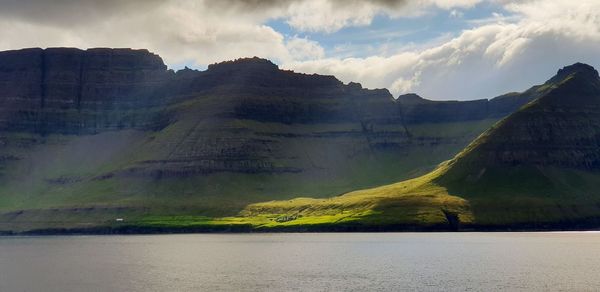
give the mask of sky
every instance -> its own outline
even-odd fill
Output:
[[[29,47],[121,47],[144,48],[160,55],[170,68],[180,69],[186,66],[203,70],[212,63],[244,57],[258,56],[272,60],[282,68],[300,72],[334,75],[344,82],[358,82],[368,88],[386,88],[395,96],[406,93],[416,93],[428,99],[441,100],[465,100],[489,98],[509,92],[525,90],[550,78],[560,68],[580,61],[600,68],[600,0],[370,0],[71,0],[0,0],[0,50],[17,49]]]

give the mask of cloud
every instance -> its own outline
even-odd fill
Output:
[[[12,49],[26,47],[74,46],[83,48],[94,47],[123,47],[146,48],[161,55],[168,64],[190,62],[200,64],[206,64],[239,57],[257,55],[271,58],[277,61],[289,61],[291,56],[287,49],[284,36],[270,27],[263,24],[264,16],[256,14],[224,13],[211,13],[203,1],[184,0],[178,1],[139,0],[129,1],[108,0],[104,1],[80,0],[32,1],[0,0],[0,49]]]
[[[411,92],[417,92],[432,99],[469,99],[491,97],[510,91],[525,89],[534,84],[542,82],[554,74],[558,68],[579,61],[589,63],[596,66],[600,64],[600,11],[600,2],[592,0],[574,2],[565,0],[554,1],[529,1],[516,4],[506,2],[506,9],[518,16],[519,22],[505,22],[502,18],[496,23],[488,23],[472,29],[463,31],[460,35],[444,43],[420,51],[402,52],[386,57],[378,57],[313,60],[286,64],[287,68],[310,73],[315,72],[336,75],[344,81],[358,81],[371,88],[386,87],[396,94]]]
[[[320,59],[325,56],[325,52],[323,48],[316,42],[305,38],[300,38],[295,36],[286,42],[286,47],[290,54],[290,59],[303,60]]]
[[[304,1],[294,1],[290,2],[286,12],[284,12],[288,24],[299,31],[319,32],[332,33],[346,27],[366,26],[370,24],[376,15],[385,15],[392,18],[405,17],[413,17],[421,15],[427,10],[435,7],[445,9],[450,9],[458,7],[464,8],[473,6],[482,0],[373,0],[369,1],[353,0],[306,0]]]
[[[106,20],[115,17],[120,17],[138,13],[141,8],[145,10],[151,10],[160,7],[164,1],[156,0],[130,0],[126,1],[114,0],[106,0],[102,1],[94,0],[63,0],[43,1],[21,0],[0,0],[0,15],[4,20],[23,21],[30,23],[35,23],[54,26],[61,26],[65,27],[82,23]]]
[[[465,15],[464,14],[463,12],[456,9],[452,9],[449,14],[451,16],[449,17],[456,18],[461,18]]]
[[[376,15],[385,15],[392,18],[405,17],[413,17],[423,14],[425,10],[435,7],[445,9],[472,7],[483,0],[283,0],[223,0],[219,1],[206,1],[207,7],[220,12],[225,11],[260,12],[265,16],[269,15],[273,18],[283,18],[290,26],[299,31],[333,33],[343,28],[369,25]]]
[[[123,47],[146,48],[161,55],[168,64],[195,64],[202,66],[219,61],[254,55],[271,59],[286,68],[309,73],[333,74],[345,82],[356,81],[370,88],[389,88],[394,94],[415,92],[434,99],[467,99],[489,97],[509,91],[524,89],[549,77],[560,67],[578,61],[600,66],[600,2],[595,0],[514,1],[489,0],[504,7],[494,14],[477,20],[465,20],[473,28],[428,42],[391,46],[376,39],[361,46],[350,43],[332,44],[327,51],[318,42],[304,36],[303,32],[319,32],[323,38],[343,28],[370,25],[376,16],[416,18],[443,9],[446,16],[455,11],[457,16],[478,4],[481,0],[249,0],[57,0],[53,1],[13,0],[0,0],[0,49],[59,46],[90,47]],[[267,25],[272,20],[287,22],[292,29],[285,34]],[[363,58],[347,58],[354,49],[364,51]]]
[[[53,1],[39,0],[0,0],[0,49],[11,49],[25,47],[71,46],[84,48],[93,47],[123,47],[146,48],[161,55],[168,64],[194,63],[203,66],[210,63],[246,56],[262,56],[283,63],[324,57],[324,51],[319,44],[306,38],[300,39],[285,35],[264,24],[267,20],[282,19],[299,31],[333,32],[345,27],[368,25],[377,14],[400,15],[409,16],[417,10],[434,5],[447,6],[466,5],[477,0],[455,0],[451,1],[433,0],[373,0],[369,1],[349,0],[178,0],[57,0]]]
[[[344,27],[353,26],[364,26],[369,25],[374,17],[381,9],[369,2],[365,2],[356,7],[349,5],[339,5],[337,1],[319,0],[305,1],[297,2],[290,6],[288,13],[288,18],[287,23],[296,29],[302,31],[311,31],[316,32],[320,31],[329,33],[337,31]]]

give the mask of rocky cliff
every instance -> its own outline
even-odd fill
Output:
[[[270,198],[287,198],[299,195],[330,195],[416,176],[433,168],[442,161],[451,157],[492,124],[529,101],[536,94],[536,90],[492,99],[468,102],[442,102],[425,100],[415,95],[394,99],[386,89],[369,90],[356,83],[344,84],[334,77],[281,70],[270,61],[258,58],[247,58],[210,65],[206,71],[185,69],[175,72],[167,69],[160,57],[145,50],[51,48],[0,52],[0,181],[0,211],[79,207],[128,208],[135,210],[166,209],[160,212],[207,214],[234,214],[249,203]]]
[[[117,49],[95,49],[83,50],[68,48],[50,48],[46,49],[29,49],[0,52],[0,99],[3,103],[0,128],[10,131],[25,130],[43,133],[93,133],[105,130],[128,128],[154,129],[166,121],[153,120],[151,115],[139,117],[142,111],[164,111],[164,106],[200,95],[219,95],[236,98],[228,111],[219,114],[264,121],[291,123],[315,123],[323,121],[362,121],[368,123],[373,120],[402,121],[406,124],[473,120],[505,116],[526,102],[528,98],[514,98],[509,102],[503,102],[498,99],[466,102],[438,102],[423,99],[415,95],[399,96],[397,103],[386,90],[365,90],[358,83],[343,84],[333,76],[309,75],[280,70],[270,61],[257,58],[250,58],[210,65],[207,71],[183,70],[176,73],[169,71],[159,57],[145,50]],[[500,110],[495,104],[504,105]]]
[[[494,125],[452,159],[439,165],[434,171],[413,179],[369,189],[360,190],[325,199],[300,198],[251,204],[240,213],[236,219],[258,229],[277,230],[455,230],[584,230],[597,229],[600,224],[600,76],[591,66],[578,63],[564,68],[548,81],[525,92],[535,99]],[[405,103],[422,104],[428,103],[417,96],[404,96]],[[502,100],[512,100],[521,94],[509,94],[490,101],[489,105]],[[456,106],[450,102],[443,107]]]
[[[429,167],[459,148],[481,130],[482,125],[472,125],[472,130],[449,137],[422,131],[418,124],[458,122],[471,123],[488,119],[492,120],[508,113],[490,110],[487,100],[471,102],[437,102],[420,99],[407,103],[404,96],[395,101],[387,90],[366,90],[356,83],[345,85],[332,76],[310,75],[281,70],[267,59],[249,58],[210,65],[206,71],[182,70],[176,73],[168,70],[159,57],[144,50],[116,49],[89,49],[52,48],[11,51],[0,53],[2,113],[0,128],[10,132],[20,131],[39,134],[92,134],[110,130],[135,129],[160,133],[160,129],[169,128],[170,137],[149,142],[149,147],[165,149],[175,148],[165,157],[154,152],[145,156],[139,163],[127,168],[127,174],[152,173],[156,176],[176,176],[227,171],[251,173],[260,172],[300,172],[308,167],[324,169],[358,155],[369,155],[383,151],[407,154],[411,147],[451,147],[425,164]],[[519,108],[528,98],[519,98],[507,110]],[[336,148],[327,140],[338,140]],[[408,168],[418,168],[418,162]]]
[[[66,48],[50,48],[0,52],[0,98],[2,102],[0,128],[9,131],[21,130],[43,134],[50,133],[93,133],[108,129],[117,129],[131,127],[155,127],[157,122],[152,116],[140,117],[140,108],[146,108],[161,102],[155,92],[167,82],[171,76],[160,58],[144,50],[116,49],[98,49],[82,50]]]

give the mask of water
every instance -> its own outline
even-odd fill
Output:
[[[575,232],[571,233],[428,233],[328,234],[212,234],[186,235],[118,236],[12,237],[0,237],[0,291],[282,291],[383,291],[416,290],[435,291],[464,290],[479,291],[502,290],[554,291],[563,290],[592,291],[600,288],[600,233]]]

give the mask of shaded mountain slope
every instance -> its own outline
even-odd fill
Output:
[[[160,214],[221,216],[236,214],[248,204],[260,201],[310,195],[325,197],[418,176],[432,169],[440,162],[450,158],[483,131],[536,96],[539,92],[529,91],[506,98],[468,102],[441,102],[424,100],[417,96],[418,102],[405,102],[405,98],[394,99],[387,90],[368,90],[356,83],[344,84],[332,76],[302,74],[281,70],[267,59],[249,58],[215,64],[204,71],[186,69],[175,72],[167,69],[160,57],[144,50],[52,48],[0,52],[0,221],[5,222],[5,229],[39,227],[55,221],[58,226],[77,224],[84,226],[100,224],[117,216],[132,217]]]
[[[556,222],[567,224],[584,220],[595,223],[600,213],[600,111],[600,81],[597,71],[588,65],[576,64],[563,68],[551,81],[556,83],[549,92],[501,122],[478,139],[452,161],[448,171],[435,181],[447,187],[449,192],[469,200],[479,224],[541,224]]]
[[[283,228],[319,228],[402,229],[411,228],[426,229],[445,228],[520,229],[571,229],[597,227],[600,223],[600,81],[597,71],[585,64],[575,64],[562,69],[543,86],[533,89],[541,93],[539,97],[492,127],[475,140],[452,160],[442,163],[435,171],[418,178],[386,186],[358,191],[327,199],[299,199],[252,204],[239,215],[260,227]]]

